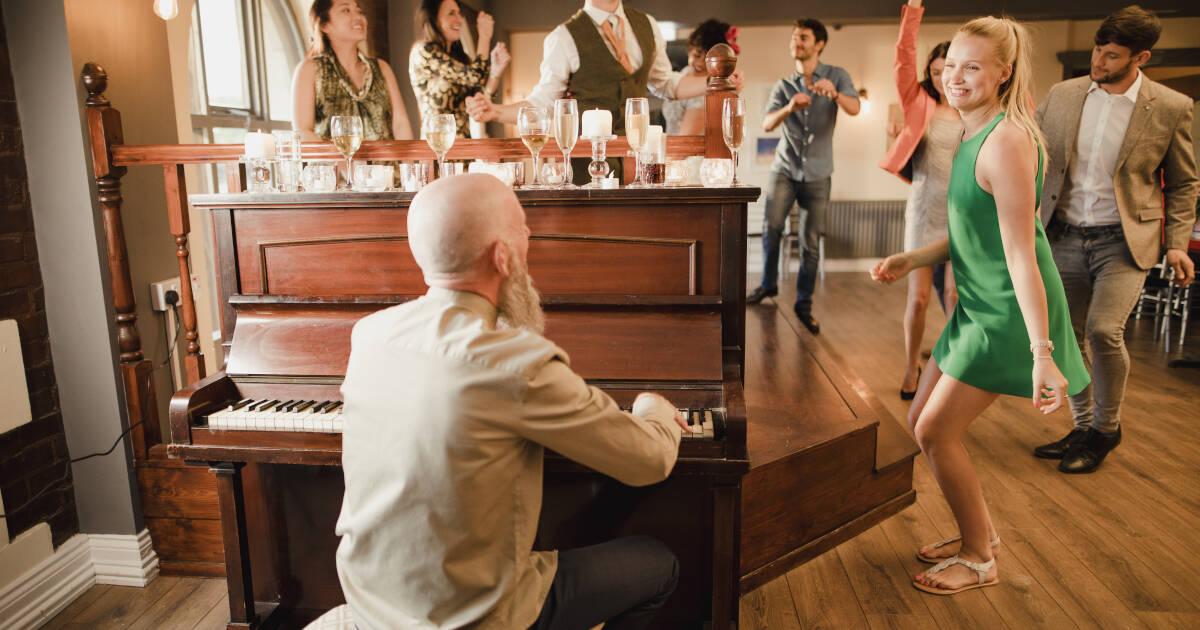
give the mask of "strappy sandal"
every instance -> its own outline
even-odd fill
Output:
[[[916,554],[917,559],[923,562],[931,564],[936,564],[942,562],[947,557],[937,557],[924,555],[919,548]],[[941,541],[934,544],[934,549],[939,549],[952,543],[961,541],[961,534]],[[991,547],[994,553],[999,549],[1000,543],[1000,537],[997,535],[991,542]]]
[[[998,577],[991,580],[986,580],[986,575],[995,565],[995,557],[986,562],[978,563],[963,559],[956,555],[946,559],[929,569],[925,574],[936,574],[956,564],[960,564],[976,572],[978,577],[977,583],[968,585],[955,589],[945,589],[926,585],[914,579],[913,586],[919,590],[938,595],[952,595],[967,590],[1000,584]]]

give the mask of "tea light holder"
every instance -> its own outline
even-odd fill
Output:
[[[591,143],[592,149],[592,160],[589,164],[587,171],[591,177],[591,181],[583,186],[586,188],[602,188],[601,180],[605,179],[608,175],[610,170],[609,166],[606,161],[606,146],[607,142],[617,139],[615,135],[610,135],[604,136],[584,136]]]
[[[275,192],[274,188],[272,184],[272,166],[274,162],[274,158],[256,157],[245,158],[246,170],[247,192],[252,193],[260,193]]]

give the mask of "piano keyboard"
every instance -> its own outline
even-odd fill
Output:
[[[687,423],[692,429],[691,433],[683,432],[682,439],[715,439],[715,427],[714,414],[711,409],[693,409],[681,408],[676,410],[687,419]],[[632,414],[632,406],[627,406],[622,408],[622,410]]]
[[[210,429],[236,430],[314,432],[341,433],[343,426],[342,401],[288,400],[263,400],[243,399],[207,416],[208,425]]]
[[[341,433],[343,428],[342,401],[286,400],[264,400],[244,399],[206,416],[209,429]],[[683,439],[715,439],[715,419],[712,409],[681,409],[679,411],[687,420],[692,432],[682,434]],[[631,412],[631,407],[622,407],[622,411]]]

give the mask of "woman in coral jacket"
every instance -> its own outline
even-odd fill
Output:
[[[917,38],[923,11],[922,0],[910,0],[903,8],[894,66],[894,77],[902,105],[904,124],[898,129],[888,129],[896,139],[878,166],[912,183],[906,208],[904,246],[907,252],[947,237],[947,192],[952,160],[961,137],[962,125],[958,112],[945,102],[941,77],[949,42],[938,43],[927,57],[924,80],[918,79]],[[906,369],[900,390],[901,399],[911,400],[915,394],[919,373],[920,350],[932,287],[936,287],[944,311],[949,314],[957,299],[951,266],[947,263],[917,270],[909,275],[907,304],[904,318]]]

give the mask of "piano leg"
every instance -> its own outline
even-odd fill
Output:
[[[738,619],[739,589],[737,548],[741,542],[738,527],[740,519],[740,486],[719,483],[713,486],[714,495],[713,524],[713,550],[712,565],[713,569],[712,626],[713,630],[735,629]]]
[[[248,544],[241,470],[245,463],[239,462],[222,462],[210,464],[210,470],[216,478],[223,539],[230,615],[228,630],[254,629],[259,627],[259,618],[256,614]]]

